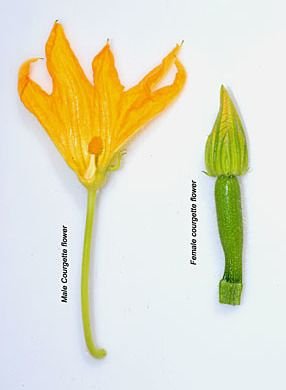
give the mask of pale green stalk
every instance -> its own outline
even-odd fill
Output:
[[[96,199],[97,191],[94,189],[88,189],[88,197],[87,206],[86,221],[84,241],[82,264],[81,292],[82,315],[84,334],[85,338],[88,349],[92,356],[99,359],[105,357],[106,353],[105,349],[98,348],[94,342],[92,332],[90,317],[89,287],[90,256],[90,252],[92,240],[92,235],[94,215]]]

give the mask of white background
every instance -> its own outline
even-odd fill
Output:
[[[213,0],[75,1],[1,0],[1,70],[0,74],[1,114],[1,248],[0,387],[4,390],[126,390],[285,389],[286,320],[285,179],[286,46],[285,1]],[[93,360],[87,352],[83,338],[80,309],[80,274],[86,197],[85,190],[59,154],[37,121],[20,103],[16,89],[18,68],[23,61],[34,56],[44,56],[44,46],[55,19],[61,20],[72,46],[87,74],[91,78],[91,60],[110,37],[122,83],[129,87],[160,61],[176,42],[185,41],[180,57],[188,71],[188,82],[179,99],[161,116],[150,124],[130,145],[121,170],[111,176],[100,197],[95,227],[92,279],[93,310],[98,343],[107,349],[109,355],[102,361]],[[241,179],[245,225],[244,288],[241,307],[222,306],[218,302],[218,284],[223,272],[223,256],[218,237],[213,196],[214,180],[204,175],[204,146],[218,110],[220,83],[225,84],[232,92],[244,120],[249,143],[250,172]],[[192,178],[198,182],[198,266],[189,265],[191,232],[190,195]],[[68,226],[69,281],[68,304],[60,303],[61,241],[63,224]],[[50,83],[43,64],[35,68],[34,78],[49,89]]]

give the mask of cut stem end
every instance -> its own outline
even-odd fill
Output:
[[[219,288],[219,302],[223,304],[237,305],[241,305],[240,304],[242,289],[242,283],[236,282],[229,282],[223,279],[220,281]]]

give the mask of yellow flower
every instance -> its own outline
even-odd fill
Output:
[[[68,164],[77,174],[80,180],[86,187],[100,188],[103,184],[107,172],[112,169],[115,161],[120,159],[122,148],[136,132],[163,110],[180,92],[185,82],[186,74],[184,68],[176,56],[180,48],[178,44],[163,60],[160,65],[156,67],[150,72],[135,86],[126,91],[120,82],[109,43],[97,54],[92,63],[94,85],[89,82],[70,46],[63,29],[62,25],[56,22],[46,44],[47,67],[53,81],[53,92],[49,94],[30,78],[30,65],[38,58],[33,58],[25,62],[21,67],[19,73],[18,89],[20,97],[25,106],[36,116]],[[177,73],[172,84],[156,89],[157,85],[169,70],[174,63],[177,68]]]
[[[81,294],[83,326],[86,343],[90,353],[97,358],[102,358],[106,355],[106,351],[95,344],[92,333],[89,308],[89,284],[90,252],[95,204],[98,189],[102,187],[108,172],[117,168],[120,163],[123,147],[136,132],[158,114],[179,94],[185,82],[186,74],[184,68],[176,56],[179,50],[178,45],[165,57],[161,63],[150,72],[135,86],[125,91],[119,79],[114,63],[114,59],[108,42],[92,62],[94,85],[91,84],[85,75],[66,38],[62,26],[56,22],[47,41],[46,48],[47,67],[53,82],[53,89],[51,94],[47,93],[35,82],[29,76],[31,63],[38,59],[33,58],[25,62],[21,67],[19,72],[18,89],[20,97],[25,106],[36,116],[68,164],[76,173],[79,179],[87,188],[88,192],[87,211],[83,253],[81,288]],[[155,89],[173,64],[178,68],[173,84]]]

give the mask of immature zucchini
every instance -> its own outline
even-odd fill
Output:
[[[221,241],[225,256],[225,269],[223,278],[220,283],[219,293],[220,302],[223,303],[240,304],[240,299],[242,288],[242,259],[243,237],[243,229],[241,205],[239,182],[235,176],[221,176],[217,178],[215,188],[215,195],[217,216],[219,232]]]
[[[208,175],[217,177],[215,188],[215,194],[217,217],[220,238],[225,256],[225,269],[223,277],[219,285],[219,301],[226,304],[239,305],[242,289],[242,262],[243,240],[243,223],[241,205],[241,200],[239,182],[236,176],[243,175],[248,170],[248,158],[246,141],[243,128],[240,119],[233,103],[225,88],[221,86],[221,95],[220,110],[213,129],[207,140],[205,156],[207,172]]]

